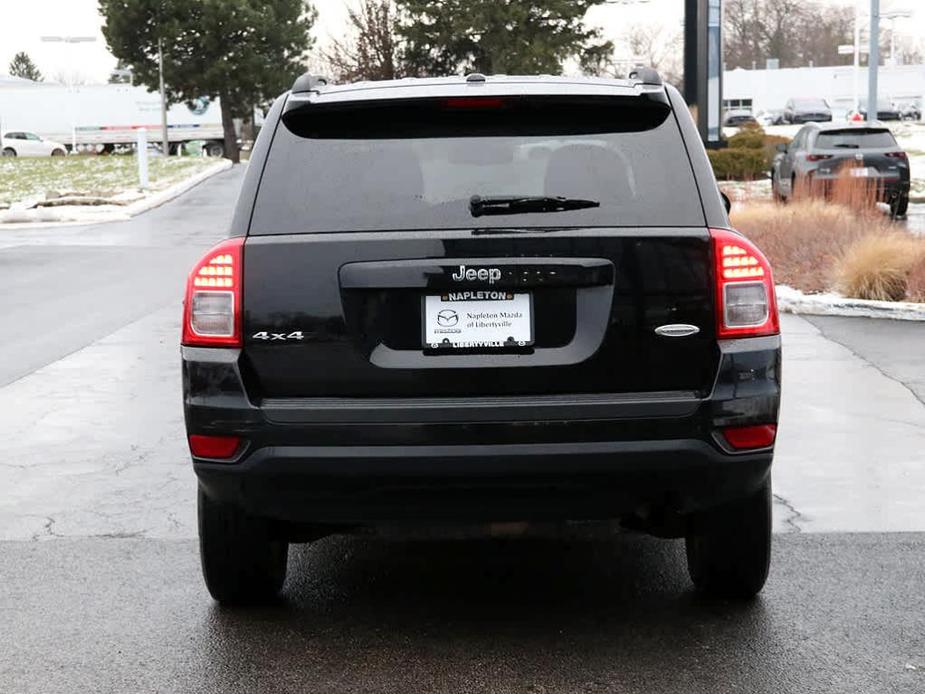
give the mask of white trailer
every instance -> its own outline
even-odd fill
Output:
[[[157,92],[150,92],[144,87],[121,84],[86,85],[70,87],[56,84],[34,83],[17,83],[0,84],[0,126],[5,131],[26,131],[67,144],[70,149],[93,149],[111,152],[117,145],[132,145],[136,140],[138,129],[146,129],[148,142],[161,143],[160,97]],[[223,133],[219,102],[203,98],[190,105],[183,103],[171,105],[167,114],[169,143],[173,144],[205,140],[207,153],[220,156],[223,152]]]

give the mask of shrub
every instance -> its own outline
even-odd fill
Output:
[[[728,144],[730,149],[761,149],[764,147],[765,135],[764,131],[758,127],[743,128],[734,135],[728,138]]]
[[[753,124],[744,126],[728,139],[728,149],[707,151],[717,177],[722,180],[748,180],[763,177],[770,168],[775,155],[777,144],[790,141],[785,137],[767,135],[760,125]]]
[[[907,294],[906,299],[910,301],[921,302],[925,302],[925,254],[924,252],[911,269],[908,276],[907,285]]]
[[[765,176],[769,167],[764,153],[761,149],[738,148],[729,148],[716,150],[707,150],[716,178],[722,180],[748,180]]]
[[[892,232],[884,234],[871,234],[854,242],[846,251],[837,266],[838,287],[846,296],[864,299],[899,301],[906,297],[911,271],[925,256],[925,243],[905,233]]]
[[[821,200],[803,199],[784,205],[767,202],[754,202],[734,209],[731,218],[732,224],[756,243],[768,257],[774,270],[776,281],[810,292],[831,290],[835,284],[835,268],[845,248],[856,241],[872,234],[888,234],[893,227],[884,216],[862,216],[846,205],[828,204]]]

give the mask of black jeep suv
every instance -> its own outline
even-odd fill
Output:
[[[697,588],[716,595],[750,597],[763,588],[770,557],[770,474],[780,395],[780,336],[771,269],[758,248],[729,227],[727,212],[688,109],[677,91],[643,68],[624,80],[479,75],[333,86],[307,74],[274,103],[255,146],[227,239],[204,255],[189,277],[183,320],[182,353],[186,426],[199,488],[199,530],[205,583],[218,602],[230,604],[272,599],[285,582],[288,544],[378,526],[610,521],[665,537],[686,537],[690,574]]]

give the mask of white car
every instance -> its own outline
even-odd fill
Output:
[[[2,143],[2,156],[65,156],[67,151],[64,145],[58,142],[43,139],[34,133],[22,131],[3,132]]]

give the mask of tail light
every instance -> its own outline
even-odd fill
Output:
[[[831,159],[833,158],[833,155],[825,154],[806,154],[806,161],[819,161]]]
[[[717,335],[719,339],[772,335],[779,333],[779,321],[771,267],[764,255],[749,241],[733,231],[722,229],[711,229],[715,268]]]
[[[885,154],[886,157],[897,159],[906,160],[908,159],[906,151],[898,151],[896,152],[890,152]]]
[[[190,346],[208,346],[239,347],[243,344],[241,337],[243,249],[244,237],[226,239],[210,250],[194,267],[188,278],[185,295],[183,317],[182,344]]]

